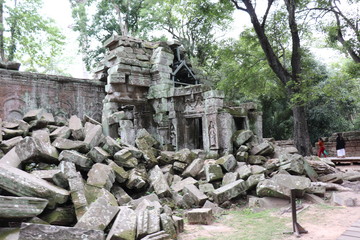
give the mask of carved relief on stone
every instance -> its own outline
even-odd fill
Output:
[[[203,97],[199,94],[197,94],[191,97],[185,98],[185,113],[199,112],[203,112],[204,110],[204,101]]]
[[[209,119],[208,120],[208,134],[209,148],[212,149],[218,149],[218,130],[216,122],[216,120],[215,116]]]
[[[172,146],[176,147],[177,143],[177,136],[175,124],[172,122],[171,121],[170,128],[170,142]]]
[[[8,98],[4,101],[4,107],[3,105],[5,120],[19,119],[23,119],[22,118],[24,114],[23,109],[27,103],[17,96],[13,96]]]

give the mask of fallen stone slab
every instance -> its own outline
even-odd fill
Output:
[[[188,165],[184,172],[182,174],[183,177],[187,177],[191,176],[192,177],[196,177],[201,170],[203,169],[204,165],[204,163],[205,159],[199,158],[198,158],[193,161],[192,161],[190,165]]]
[[[216,161],[216,164],[218,164],[224,168],[225,170],[225,171],[229,172],[233,170],[237,166],[237,162],[235,158],[231,153],[220,158]]]
[[[74,209],[71,205],[66,207],[58,207],[51,211],[41,215],[41,219],[48,223],[48,224],[55,225],[67,226],[71,226],[76,222],[76,218]]]
[[[248,188],[248,190],[256,187],[258,183],[264,180],[265,180],[265,176],[262,172],[262,174],[257,174],[249,176],[250,177],[246,180],[246,184]]]
[[[214,200],[217,204],[221,204],[222,203],[238,196],[242,193],[246,192],[248,189],[248,187],[245,180],[240,179],[232,183],[226,185],[214,190],[212,194],[213,194],[213,198]]]
[[[146,200],[142,200],[135,210],[137,217],[137,224],[136,231],[137,238],[141,238],[147,235],[160,231],[161,226],[160,225],[160,221],[161,207],[160,203],[155,201],[151,202]]]
[[[42,213],[48,203],[48,200],[40,198],[28,197],[18,197],[4,196],[0,196],[0,219],[3,218],[11,218],[9,219],[18,218],[27,218],[34,217]]]
[[[38,139],[30,137],[26,137],[16,145],[15,150],[18,156],[21,161],[35,160],[39,161],[40,160],[47,163],[58,163],[59,161],[58,159],[59,155],[56,149],[48,143],[39,141]]]
[[[50,133],[50,139],[53,140],[57,138],[64,138],[66,139],[70,137],[71,133],[71,132],[70,128],[66,126],[61,126],[63,127],[60,127]]]
[[[44,110],[42,109],[33,109],[35,110],[31,110],[26,113],[23,118],[24,121],[29,122],[35,120],[39,120],[43,114],[44,112]]]
[[[175,192],[177,192],[182,191],[185,186],[187,185],[194,184],[194,185],[199,183],[198,182],[198,181],[191,177],[189,177],[187,178],[182,180],[171,185],[171,189]]]
[[[311,202],[315,204],[325,204],[325,200],[318,196],[314,194],[306,193],[304,195],[304,199]]]
[[[360,194],[352,192],[332,192],[331,198],[331,202],[335,205],[345,206],[348,207],[352,207],[359,206],[360,204]]]
[[[90,170],[87,175],[88,175],[87,184],[98,187],[103,188],[104,188],[110,191],[112,187],[115,180],[115,174],[111,166],[106,165],[101,163],[95,163]]]
[[[143,238],[140,239],[142,240],[170,240],[174,238],[170,238],[172,237],[164,231],[160,231],[152,234],[150,234]]]
[[[5,190],[18,196],[23,196],[44,198],[49,201],[49,207],[52,208],[57,204],[61,204],[66,202],[70,193],[66,190],[53,185],[46,181],[38,178],[32,175],[17,168],[8,165],[0,164],[0,188]]]
[[[115,178],[116,182],[121,183],[125,182],[129,177],[129,173],[123,168],[119,166],[114,162],[110,160],[106,160],[106,162],[113,170],[115,174]]]
[[[92,160],[88,158],[84,155],[76,151],[72,150],[65,150],[61,152],[59,156],[59,161],[66,161],[71,162],[85,169],[90,169],[93,164]]]
[[[99,163],[103,162],[107,159],[110,158],[110,154],[109,154],[104,150],[100,147],[94,147],[87,153],[87,157],[88,157],[95,162]]]
[[[264,142],[260,144],[253,147],[250,152],[253,155],[257,155],[268,156],[274,153],[274,147],[270,142],[264,141]]]
[[[69,139],[63,138],[57,138],[52,142],[52,146],[53,146],[60,150],[74,150],[82,153],[86,153],[89,152],[89,145],[82,141],[74,141]]]
[[[238,175],[240,175],[236,172],[229,172],[225,174],[222,180],[222,186],[226,185],[237,180],[238,179]]]
[[[238,148],[245,143],[252,137],[254,136],[253,132],[250,130],[239,130],[235,132],[232,137],[233,141],[234,144],[236,148]]]
[[[258,196],[263,197],[277,197],[282,198],[289,199],[291,195],[291,189],[296,189],[297,191],[298,197],[303,195],[307,189],[311,187],[311,180],[305,177],[282,174],[277,174],[270,179],[266,179],[257,184],[256,192]]]
[[[250,166],[244,163],[238,163],[238,167],[235,169],[235,173],[236,171],[239,175],[239,178],[246,180],[252,173],[251,168]]]
[[[96,201],[100,198],[105,198],[109,205],[114,206],[119,206],[115,197],[112,193],[104,188],[100,188],[86,184],[85,185],[85,192],[86,198],[89,204],[91,204]]]
[[[3,156],[0,160],[0,164],[5,164],[13,167],[17,167],[20,166],[21,162],[21,161],[15,150],[15,148],[13,148]]]
[[[78,220],[83,216],[88,209],[88,202],[85,194],[85,190],[84,181],[82,178],[81,174],[78,172],[76,172],[75,175],[68,179],[70,192],[71,192],[71,198],[74,205],[76,216]]]
[[[24,131],[19,129],[11,129],[3,128],[2,126],[2,136],[3,140],[7,140],[18,136],[22,136],[24,135]]]
[[[161,224],[162,228],[165,232],[166,233],[170,236],[170,239],[176,239],[177,235],[177,232],[175,227],[174,222],[172,218],[169,214],[165,213],[162,213],[160,216]]]
[[[115,163],[122,167],[133,168],[137,166],[138,165],[138,161],[132,154],[130,150],[126,149],[123,149],[115,153],[114,158]]]
[[[120,206],[124,205],[128,203],[133,200],[125,191],[124,189],[117,185],[115,185],[112,189],[112,193],[113,193],[119,205]]]
[[[85,129],[85,135],[84,142],[89,145],[90,149],[91,148],[95,147],[99,145],[103,137],[102,131],[102,127],[99,125],[93,125],[93,127],[87,131]],[[86,124],[85,127],[86,129]]]
[[[288,199],[284,199],[271,197],[261,197],[250,196],[248,202],[249,207],[258,208],[270,209],[277,208],[289,207],[290,206],[290,202]]]
[[[193,152],[187,148],[185,148],[175,152],[175,154],[173,156],[174,160],[177,161],[184,163],[189,164],[195,159],[196,159],[197,155]]]
[[[207,200],[203,206],[202,208],[208,208],[212,209],[212,213],[219,216],[223,213],[224,213],[225,210],[222,208],[218,206],[218,204],[212,202],[208,200]]]
[[[23,140],[23,137],[22,136],[19,136],[12,138],[8,140],[0,141],[0,149],[5,153],[9,152],[12,148],[22,140]]]
[[[188,185],[184,186],[183,191],[183,197],[185,202],[190,206],[202,206],[208,198],[205,194],[198,189],[195,185],[191,184],[192,185]]]
[[[187,212],[186,216],[189,224],[203,224],[208,225],[212,224],[212,223],[214,219],[212,212],[213,211],[209,208],[195,208],[197,209],[193,209]]]
[[[34,138],[38,139],[41,142],[48,143],[46,144],[51,144],[49,133],[49,129],[45,128],[46,129],[38,129],[31,132],[31,136]]]
[[[124,206],[123,207],[119,207],[119,212],[106,239],[107,240],[114,240],[118,239],[129,240],[134,240],[136,237],[136,215],[135,211],[128,207]]]
[[[140,165],[135,168],[134,168],[129,171],[129,175],[128,179],[126,183],[126,187],[130,189],[140,189],[146,185],[148,183],[147,172],[144,165]]]
[[[250,155],[247,160],[248,163],[252,165],[261,165],[265,163],[267,159],[266,158],[266,157],[259,155]]]
[[[109,224],[113,219],[118,212],[120,208],[110,205],[109,204],[105,197],[101,197],[91,204],[85,214],[80,218],[75,226],[77,228],[83,228],[93,230],[104,230]]]
[[[223,177],[224,175],[221,166],[217,164],[206,164],[204,167],[205,177],[206,175],[206,181],[208,182],[212,182],[217,180],[221,180]]]
[[[79,140],[83,140],[84,138],[84,131],[82,123],[80,118],[79,118],[75,115],[74,115],[70,117],[69,122],[69,129],[71,130],[71,134],[74,139]]]
[[[149,178],[150,184],[154,189],[155,193],[160,197],[171,197],[171,193],[170,188],[164,175],[162,172],[162,171],[159,166],[156,165],[156,166],[152,168],[149,172]]]
[[[290,173],[298,175],[302,175],[304,172],[304,157],[298,154],[284,154],[279,157],[280,164],[279,169],[281,169],[285,170]]]
[[[22,223],[19,236],[19,239],[24,240],[45,240],[43,239],[50,240],[85,240],[83,239],[90,240],[105,240],[104,231],[95,230],[91,230],[73,227],[67,227],[50,225],[38,224],[26,223]]]
[[[116,155],[114,154],[122,149],[122,148],[114,139],[109,136],[106,136],[104,139],[104,144],[102,146],[103,149],[111,155]]]
[[[184,222],[183,218],[173,215],[172,217],[176,230],[178,234],[184,231]]]
[[[54,170],[35,170],[31,172],[31,174],[37,177],[45,180],[49,182],[53,183],[58,186],[63,188],[67,188],[68,186],[68,182],[66,177],[65,174],[62,173],[61,170],[57,169],[52,169]]]
[[[158,196],[154,193],[150,193],[152,194],[146,195],[137,199],[132,200],[129,204],[132,206],[134,207],[132,208],[137,208],[140,203],[144,200],[146,200],[150,202],[160,202],[160,200]]]

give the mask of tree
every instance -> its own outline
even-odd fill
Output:
[[[11,3],[10,1],[0,0],[0,54],[2,61],[11,61],[16,60],[25,65],[27,71],[38,71],[45,72],[54,71],[53,67],[49,70],[48,65],[54,67],[53,63],[53,59],[57,56],[61,55],[64,42],[64,37],[55,25],[53,20],[42,17],[38,11],[42,6],[42,0],[29,0],[25,1],[15,0]]]
[[[250,16],[251,22],[255,31],[268,63],[270,67],[286,91],[289,100],[301,91],[301,87],[304,80],[302,77],[302,52],[300,42],[299,30],[296,18],[297,3],[293,0],[284,0],[287,12],[288,30],[290,32],[291,46],[292,50],[290,64],[286,65],[288,63],[281,63],[280,58],[275,49],[270,42],[266,30],[266,23],[269,12],[274,2],[273,0],[268,0],[267,8],[261,23],[255,11],[253,3],[249,0],[244,0],[240,1],[236,0],[231,0],[231,1],[237,9],[247,13]],[[306,110],[302,100],[300,99],[292,102],[293,124],[293,135],[295,144],[299,151],[303,155],[308,155],[312,154],[306,115]]]
[[[123,36],[131,35],[132,36],[142,36],[146,35],[146,30],[143,31],[142,25],[140,24],[143,20],[142,13],[149,3],[149,0],[139,0],[135,1],[127,0],[69,0],[72,8],[72,15],[75,22],[72,30],[79,32],[78,40],[83,54],[83,59],[89,71],[96,63],[101,61],[105,52],[102,43],[114,33]],[[95,10],[94,14],[89,13]]]
[[[320,24],[322,28],[328,35],[328,43],[333,47],[339,49],[348,54],[352,58],[355,63],[360,63],[360,38],[359,23],[360,15],[359,0],[349,0],[341,2],[337,0],[332,0],[326,1],[318,0],[314,2],[316,7],[308,8],[307,11],[312,11],[316,10],[317,15],[313,16]],[[335,43],[340,43],[342,47],[340,47]],[[328,15],[333,15],[327,18]]]

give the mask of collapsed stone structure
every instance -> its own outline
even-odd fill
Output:
[[[360,172],[349,172],[345,173],[337,171],[332,163],[315,158],[304,159],[293,146],[280,147],[268,139],[258,145],[251,130],[239,130],[232,135],[232,142],[236,150],[222,156],[215,154],[209,154],[203,150],[191,150],[186,148],[176,151],[163,150],[160,143],[144,129],[140,129],[136,134],[134,146],[105,135],[100,123],[88,117],[83,119],[73,116],[67,120],[55,120],[51,114],[41,109],[28,112],[22,120],[0,122],[2,133],[0,143],[0,197],[0,236],[12,235],[14,239],[174,239],[183,229],[183,219],[173,214],[178,209],[193,209],[188,212],[188,222],[194,224],[211,224],[214,214],[248,196],[249,206],[263,206],[268,198],[290,199],[290,189],[297,189],[298,197],[307,197],[315,201],[322,201],[321,197],[329,197],[329,190],[348,191],[352,190],[335,183],[360,180]],[[353,206],[359,204],[355,195],[345,199],[338,194],[331,193],[337,204]]]
[[[251,103],[234,106],[228,105],[224,102],[224,95],[221,91],[213,90],[206,86],[199,83],[198,76],[194,74],[190,64],[186,59],[179,43],[175,42],[163,42],[153,43],[129,37],[120,37],[115,35],[105,42],[104,46],[109,50],[96,74],[100,80],[106,81],[106,95],[103,108],[102,121],[106,134],[114,138],[120,137],[126,143],[134,145],[135,141],[135,136],[138,130],[144,128],[158,140],[161,144],[177,150],[184,148],[195,149],[224,153],[233,151],[231,137],[236,130],[251,129],[260,139],[262,136],[262,123],[261,112],[257,111],[256,105]]]

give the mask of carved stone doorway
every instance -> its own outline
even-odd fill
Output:
[[[185,137],[185,146],[190,149],[202,149],[204,148],[203,143],[203,129],[202,118],[200,117],[198,118],[186,118]]]

